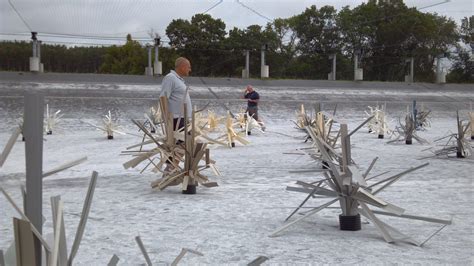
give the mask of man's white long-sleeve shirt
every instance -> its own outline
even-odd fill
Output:
[[[167,97],[169,105],[169,110],[173,115],[174,118],[184,117],[184,105],[186,102],[187,113],[187,117],[191,119],[192,109],[192,105],[191,100],[189,94],[186,89],[187,87],[183,78],[178,75],[174,70],[171,70],[170,73],[165,76],[162,82],[162,86],[160,94],[160,97],[163,96]]]

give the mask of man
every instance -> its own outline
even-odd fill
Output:
[[[259,94],[255,91],[251,85],[248,85],[244,93],[244,98],[247,99],[247,108],[246,112],[251,116],[262,126],[262,130],[265,130],[265,128],[262,121],[259,120],[258,113],[258,108],[259,98],[260,100]]]
[[[259,94],[255,91],[251,85],[248,85],[244,93],[244,98],[247,99],[247,108],[246,112],[256,120],[258,121],[258,110]]]
[[[162,88],[159,96],[165,96],[168,100],[168,110],[173,116],[173,126],[175,131],[184,128],[185,123],[184,118],[184,104],[186,104],[187,112],[187,117],[191,119],[192,109],[192,105],[188,90],[183,77],[189,76],[191,69],[191,64],[189,60],[183,57],[178,57],[175,62],[175,70],[171,70],[170,73],[165,76],[162,82]],[[163,176],[168,175],[174,168],[170,161],[167,161]],[[175,163],[179,163],[178,159],[174,158]],[[178,140],[177,144],[181,144],[183,142]],[[168,159],[173,161],[173,158]]]
[[[171,70],[170,73],[165,76],[162,82],[162,89],[159,97],[164,96],[168,99],[169,106],[169,110],[173,115],[174,122],[174,126],[175,130],[177,129],[176,124],[178,120],[181,120],[180,124],[178,128],[184,127],[184,103],[187,107],[187,117],[190,118],[191,114],[192,106],[190,97],[183,77],[189,76],[189,74],[191,71],[191,65],[189,60],[183,57],[178,57],[175,62],[175,70]]]

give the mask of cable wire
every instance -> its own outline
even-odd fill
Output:
[[[222,0],[220,0],[220,1],[211,7],[209,8],[205,11],[200,14],[205,14],[219,5],[224,1]]]
[[[16,8],[11,1],[12,0],[8,0],[8,2],[12,8],[22,21],[25,25],[30,31],[31,32],[33,32],[32,28],[29,25],[23,17]]]
[[[245,8],[251,11],[261,17],[269,21],[270,22],[274,21],[273,20],[269,18],[266,16],[265,16],[252,8],[244,4],[239,0],[236,0],[236,2]]]

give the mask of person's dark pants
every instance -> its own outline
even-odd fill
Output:
[[[250,116],[254,118],[254,119],[258,121],[259,120],[258,117],[258,107],[256,106],[249,107],[251,106],[247,107],[246,113],[247,111],[249,115]]]
[[[173,127],[174,131],[178,131],[184,128],[185,122],[184,123],[184,118],[174,118],[173,121]],[[174,158],[170,156],[166,162],[167,164],[171,164],[171,162],[173,159]],[[181,140],[177,140],[176,143],[178,145],[179,145],[185,142]],[[179,121],[179,126],[178,123],[178,119]]]

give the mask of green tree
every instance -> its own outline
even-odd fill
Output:
[[[147,62],[147,58],[146,49],[141,46],[139,42],[133,40],[129,33],[127,36],[126,44],[122,46],[112,46],[107,49],[107,52],[104,57],[104,61],[100,68],[101,73],[128,74],[134,74],[139,75],[144,73]]]
[[[190,21],[179,19],[173,20],[166,29],[166,34],[170,40],[170,45],[176,48],[181,56],[185,56],[191,60],[194,75],[219,75],[221,72],[221,68],[213,68],[212,66],[225,58],[225,53],[223,50],[222,43],[225,38],[226,33],[225,28],[225,24],[222,20],[213,18],[207,14],[195,14]]]
[[[250,72],[251,76],[260,76],[261,54],[261,49],[266,49],[267,54],[266,59],[267,62],[272,62],[274,53],[272,53],[278,46],[278,39],[276,34],[273,30],[271,24],[267,24],[264,28],[259,25],[251,25],[242,30],[235,27],[229,31],[229,35],[225,42],[225,48],[233,50],[233,56],[232,60],[228,59],[233,63],[232,73],[235,75],[240,76],[241,72],[245,65],[245,51],[249,49],[250,55]],[[270,68],[270,73],[272,73],[272,68]]]
[[[474,83],[474,61],[471,57],[470,52],[459,49],[460,51],[458,55],[454,60],[454,63],[449,74],[447,76],[447,82],[456,83]]]
[[[338,15],[338,22],[344,42],[343,52],[352,57],[354,50],[361,50],[364,73],[364,79],[373,80],[402,80],[407,68],[404,62],[405,58],[414,57],[416,66],[415,73],[416,80],[423,81],[434,81],[434,56],[445,51],[456,43],[458,37],[455,24],[452,20],[433,14],[420,12],[414,8],[408,8],[402,0],[378,1],[371,0],[367,3],[362,4],[351,10],[347,7],[343,8]]]
[[[296,63],[294,59],[296,55],[297,51],[296,45],[297,37],[296,33],[294,29],[294,19],[290,18],[282,19],[277,17],[270,25],[271,29],[268,29],[274,32],[275,36],[275,45],[274,49],[270,49],[267,62],[270,66],[270,76],[275,77],[283,78],[291,76],[288,70],[292,68],[292,64]]]

